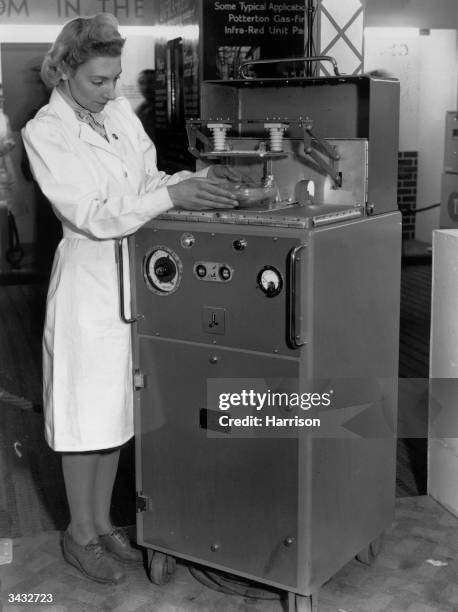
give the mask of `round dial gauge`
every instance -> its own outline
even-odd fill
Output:
[[[144,278],[149,288],[154,292],[161,295],[165,295],[174,292],[177,288],[181,279],[182,267],[181,261],[175,253],[166,247],[161,246],[154,249],[148,253],[144,260]]]
[[[264,294],[268,297],[273,297],[279,294],[282,288],[283,282],[280,272],[275,268],[271,266],[265,266],[259,273],[257,279],[258,286]]]

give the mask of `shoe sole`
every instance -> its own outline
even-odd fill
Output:
[[[78,559],[74,556],[63,546],[63,554],[64,558],[67,562],[75,567],[80,571],[88,578],[96,582],[104,584],[120,584],[124,580],[124,576],[118,580],[110,579],[99,578],[92,575],[87,572],[82,565]]]

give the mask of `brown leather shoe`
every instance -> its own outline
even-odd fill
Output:
[[[132,547],[128,537],[124,530],[120,528],[114,528],[110,533],[104,534],[99,536],[99,540],[104,549],[117,559],[117,560],[130,563],[140,563],[142,560],[142,554],[141,550]]]
[[[64,534],[62,542],[63,554],[66,561],[77,568],[87,577],[97,582],[112,584],[118,584],[124,580],[125,576],[122,571],[110,557],[106,555],[97,537],[90,541],[87,545],[83,546],[78,544],[67,531]]]

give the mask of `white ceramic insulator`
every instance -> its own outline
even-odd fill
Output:
[[[213,134],[214,150],[221,151],[225,150],[227,128],[220,127],[222,128],[212,128]]]
[[[214,122],[212,123],[208,123],[207,126],[211,131],[213,136],[214,151],[224,151],[226,148],[226,132],[231,128],[231,124],[227,123],[218,123]]]
[[[284,128],[280,127],[281,128],[269,128],[270,136],[270,145],[271,151],[283,151],[283,140]]]
[[[270,139],[270,149],[275,152],[279,152],[283,151],[283,139],[284,133],[288,127],[288,123],[278,122],[269,122],[264,124],[264,128],[269,131]]]

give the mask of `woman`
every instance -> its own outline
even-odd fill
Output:
[[[23,137],[34,176],[63,225],[63,238],[56,251],[49,287],[43,345],[45,435],[50,446],[61,453],[64,478],[71,519],[63,538],[64,557],[90,578],[99,582],[118,583],[124,578],[120,561],[135,561],[139,553],[131,547],[126,535],[112,525],[109,511],[120,446],[133,436],[130,329],[119,319],[115,239],[134,232],[147,221],[173,207],[199,210],[209,208],[231,208],[237,203],[219,179],[235,174],[228,168],[219,165],[198,173],[181,172],[169,177],[157,170],[155,148],[126,99],[115,97],[115,87],[121,73],[121,52],[124,42],[118,32],[116,18],[103,12],[91,18],[78,18],[66,23],[43,62],[42,77],[46,84],[54,87],[50,100],[24,128]]]

